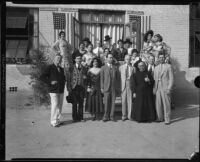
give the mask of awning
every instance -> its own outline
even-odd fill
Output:
[[[199,42],[200,42],[200,34],[195,34]]]
[[[26,26],[27,16],[25,17],[8,17],[10,16],[6,17],[6,28],[25,28]]]

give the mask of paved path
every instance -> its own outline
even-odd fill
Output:
[[[31,93],[23,92],[7,92],[6,121],[6,159],[8,160],[12,158],[188,158],[195,149],[195,147],[198,148],[199,141],[198,137],[199,129],[199,108],[195,105],[190,105],[178,107],[172,111],[172,125],[166,125],[163,123],[139,123],[132,121],[124,121],[119,120],[116,122],[90,121],[90,114],[83,114],[88,120],[84,123],[71,123],[71,107],[69,105],[63,109],[64,114],[63,117],[64,125],[58,128],[54,128],[49,125],[50,110],[43,107],[36,107],[31,98]],[[120,115],[118,113],[118,119],[120,119]]]

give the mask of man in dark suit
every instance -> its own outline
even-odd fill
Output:
[[[72,117],[74,122],[79,121],[85,121],[83,118],[83,107],[85,92],[85,87],[87,76],[86,78],[87,73],[87,69],[81,64],[82,60],[82,56],[79,54],[78,53],[75,57],[75,63],[72,69],[71,77],[70,80],[69,93],[72,93],[73,98],[72,109]]]
[[[152,54],[151,56],[150,54],[149,61],[147,68],[148,72],[150,72],[152,76],[154,76],[155,62],[155,58]]]
[[[109,53],[106,57],[107,61],[105,65],[101,68],[100,74],[101,82],[101,90],[104,95],[104,101],[105,111],[103,119],[104,122],[110,120],[115,121],[114,117],[115,105],[116,92],[120,89],[119,83],[120,79],[120,75],[118,69],[114,64],[113,66],[113,55]]]
[[[61,115],[62,111],[63,99],[64,90],[65,82],[64,69],[59,65],[61,65],[62,57],[60,54],[56,54],[55,58],[54,59],[54,64],[48,66],[45,72],[40,76],[40,80],[44,82],[48,85],[49,85],[49,91],[51,102],[51,118],[50,122],[53,127],[55,127],[59,126],[60,122]]]
[[[124,44],[123,40],[119,39],[121,40],[118,40],[118,46],[119,46],[115,51],[114,49],[113,55],[117,61],[124,61],[125,55],[129,53],[128,52],[127,49],[124,48]]]

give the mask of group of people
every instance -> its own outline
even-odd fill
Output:
[[[162,36],[158,34],[154,35],[152,29],[144,35],[144,48],[140,51],[131,47],[132,42],[127,38],[124,42],[122,39],[118,40],[117,44],[112,45],[110,36],[106,34],[104,41],[105,43],[101,47],[101,42],[97,41],[97,47],[93,50],[93,45],[88,38],[84,38],[79,44],[79,48],[73,51],[71,46],[65,39],[65,34],[63,31],[59,33],[60,38],[53,46],[53,48],[56,53],[54,63],[47,68],[45,72],[41,75],[40,79],[49,85],[49,90],[51,101],[51,125],[55,127],[59,126],[62,113],[63,96],[65,84],[71,98],[72,108],[72,118],[74,122],[85,121],[83,114],[84,109],[92,114],[93,120],[116,121],[115,114],[115,101],[117,96],[121,96],[122,108],[122,121],[131,120],[142,122],[151,122],[155,121],[160,122],[165,121],[165,124],[170,124],[171,104],[171,92],[174,80],[172,68],[170,62],[170,56],[166,52],[165,48],[162,42]]]

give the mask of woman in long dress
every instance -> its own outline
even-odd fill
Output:
[[[100,59],[96,57],[96,58],[93,59],[91,63],[91,67],[88,71],[87,78],[88,76],[88,82],[87,93],[88,91],[87,95],[85,109],[90,112],[93,117],[93,120],[100,120],[100,114],[103,113],[103,102],[101,90],[100,85],[100,71],[101,63]]]
[[[53,47],[52,47],[56,54],[57,53],[61,53],[59,54],[63,57],[61,65],[64,69],[64,73],[67,81],[67,88],[69,87],[70,73],[71,69],[73,66],[72,53],[73,49],[71,45],[69,43],[65,38],[65,32],[63,31],[62,30],[59,34],[59,39],[54,43]]]
[[[132,79],[133,96],[135,99],[133,106],[132,117],[135,120],[139,122],[148,122],[156,120],[156,112],[154,104],[153,93],[153,85],[154,83],[152,75],[148,72],[147,72],[145,63],[144,62],[140,62],[138,65],[139,71],[136,71],[135,75],[134,73]]]

